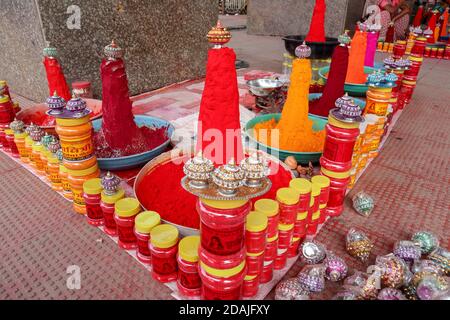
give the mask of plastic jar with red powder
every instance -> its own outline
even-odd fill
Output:
[[[246,259],[247,267],[247,275],[259,275],[262,271],[263,266],[264,262],[264,251],[263,251],[259,253],[247,253]]]
[[[316,185],[320,188],[319,203],[321,205],[326,205],[328,201],[329,197],[330,187],[330,180],[328,177],[321,175],[317,175],[311,178],[312,185]]]
[[[288,253],[288,248],[279,248],[277,251],[277,255],[274,261],[273,269],[278,270],[279,270],[283,269],[286,265]]]
[[[299,193],[299,212],[305,212],[309,210],[309,206],[311,195],[311,182],[306,179],[302,178],[295,178],[290,181],[289,186],[293,189]]]
[[[216,266],[207,265],[201,258],[199,270],[202,281],[202,291],[201,298],[204,300],[240,300],[242,297],[242,289],[244,278],[246,274],[246,265],[245,260],[238,265],[234,267],[226,269],[221,269]]]
[[[344,172],[335,172],[325,169],[323,166],[320,173],[330,178],[330,190],[329,199],[325,210],[328,216],[334,217],[338,216],[342,213],[343,209],[343,205],[348,186],[351,180],[350,171]]]
[[[312,235],[316,234],[318,228],[320,216],[320,210],[319,210],[314,213],[313,213],[311,222],[308,226],[307,231],[307,235]]]
[[[243,291],[242,295],[247,298],[254,297],[258,293],[260,280],[258,275],[246,275],[244,279],[243,286]]]
[[[178,272],[177,287],[182,294],[186,296],[200,296],[201,292],[201,280],[198,267],[199,255],[198,253],[200,244],[200,236],[189,236],[184,238],[179,242],[177,262],[178,262]]]
[[[134,232],[135,220],[137,214],[141,211],[141,207],[139,201],[134,198],[123,198],[115,203],[115,208],[114,219],[116,223],[117,227],[118,237],[118,243],[120,247],[124,249],[129,250],[137,248],[137,241],[136,236]]]
[[[295,223],[294,228],[293,237],[297,237],[300,238],[305,236],[306,235],[307,225],[307,220],[309,211],[304,211],[306,212],[299,212],[297,215],[297,219]]]
[[[151,264],[151,254],[149,246],[150,238],[150,233],[153,228],[160,224],[161,220],[160,215],[153,211],[145,211],[138,214],[135,219],[134,232],[136,237],[137,243],[137,258],[142,262],[146,264]]]
[[[114,218],[115,204],[118,201],[124,198],[125,194],[123,189],[118,189],[117,192],[111,195],[106,194],[105,191],[102,191],[101,198],[101,203],[100,205],[103,213],[104,221],[104,232],[111,236],[117,236],[117,226]]]
[[[152,277],[161,282],[170,282],[177,279],[178,266],[177,263],[177,257],[179,234],[177,227],[167,224],[162,224],[152,228],[150,235],[150,246],[152,266]]]
[[[360,133],[358,126],[353,128],[339,127],[340,122],[336,121],[330,121],[335,118],[329,117],[329,123],[326,126],[326,137],[324,146],[323,157],[333,162],[347,163],[351,161],[352,156],[354,147],[356,140]]]
[[[264,252],[264,261],[270,261],[274,260],[277,254],[278,242],[278,233],[276,236],[272,238],[268,238],[266,244],[266,248]]]
[[[319,208],[320,212],[319,224],[323,224],[326,220],[327,216],[326,210],[327,204],[322,205],[322,203]]]
[[[266,243],[268,220],[267,216],[263,213],[255,211],[248,213],[246,220],[246,228],[245,239],[246,249],[247,253],[258,254],[264,252]]]
[[[267,234],[267,238],[272,238],[276,236],[278,232],[279,212],[279,205],[277,201],[269,199],[261,199],[256,201],[254,205],[254,209],[255,211],[264,213],[267,216],[268,220]]]
[[[276,198],[279,204],[280,211],[279,216],[279,223],[289,225],[294,224],[297,216],[299,205],[299,194],[294,189],[290,188],[280,188],[276,194]]]
[[[301,242],[301,238],[295,237],[294,237],[288,249],[287,257],[289,258],[296,257],[299,253],[299,246]]]
[[[287,225],[285,224],[279,224],[278,229],[279,230],[278,235],[278,248],[287,249],[289,246],[293,237],[294,229],[294,224]]]
[[[259,278],[260,283],[262,283],[263,284],[271,281],[273,277],[274,261],[275,260],[270,260],[272,261],[264,261],[264,264],[263,269]]]
[[[87,222],[91,225],[96,226],[103,225],[104,222],[103,217],[103,213],[100,205],[101,201],[101,193],[103,189],[101,183],[101,178],[95,178],[85,181],[83,184],[83,196],[85,201],[86,207],[86,214]]]
[[[226,201],[200,199],[197,204],[197,209],[199,213],[201,222],[200,230],[201,236],[201,244],[202,248],[214,254],[218,255],[225,256],[237,253],[244,247],[245,241],[245,218],[250,211],[251,205],[249,201],[245,200],[224,200]]]
[[[12,154],[10,155],[15,158],[19,158],[20,156],[19,151],[16,144],[14,140],[14,131],[11,129],[7,129],[3,131],[5,132],[5,137],[8,147],[9,145],[9,150],[4,149],[7,153],[8,151]]]

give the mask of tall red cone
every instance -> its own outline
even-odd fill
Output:
[[[233,158],[238,164],[244,158],[241,137],[240,119],[239,108],[239,95],[237,81],[237,76],[235,66],[236,55],[233,49],[221,46],[228,42],[231,37],[230,33],[218,23],[217,26],[212,28],[208,35],[208,41],[215,46],[208,51],[208,60],[207,64],[205,85],[200,106],[196,152],[202,151],[204,156],[212,161],[217,165],[222,165],[227,163]]]
[[[49,92],[49,96],[52,96],[55,92],[61,97],[68,101],[71,99],[70,91],[68,86],[61,66],[57,58],[57,52],[56,48],[48,46],[44,50],[44,58],[43,62],[46,72],[47,79],[48,83]]]
[[[413,21],[413,25],[414,27],[418,27],[422,24],[421,23],[423,16],[423,12],[424,8],[421,4],[421,6],[419,6],[416,14]]]
[[[428,28],[434,31],[436,27],[438,15],[438,13],[437,11],[433,11],[431,16],[428,22]]]
[[[320,116],[327,117],[329,114],[330,109],[335,107],[334,102],[340,97],[344,96],[344,88],[349,60],[349,55],[348,44],[351,40],[346,32],[344,35],[339,36],[340,45],[335,48],[332,58],[328,75],[328,79],[323,91],[322,97],[316,102],[311,103],[309,109],[309,113]]]
[[[305,40],[308,42],[326,42],[325,33],[325,17],[326,7],[325,0],[316,0],[309,31],[309,32]]]

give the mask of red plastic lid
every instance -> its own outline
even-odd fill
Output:
[[[91,83],[88,81],[77,81],[72,83],[72,88],[75,89],[82,89],[87,88],[91,86]]]
[[[222,256],[216,255],[209,252],[201,247],[200,246],[199,253],[199,258],[201,262],[212,268],[219,269],[230,269],[238,266],[245,260],[246,256],[246,251],[244,246],[239,252],[232,255]]]

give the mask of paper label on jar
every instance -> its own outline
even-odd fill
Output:
[[[83,206],[85,205],[85,201],[83,196],[83,192],[75,189],[72,189],[73,197],[73,202],[78,205]]]
[[[173,257],[161,258],[153,254],[152,257],[152,267],[154,272],[158,274],[163,275],[171,274],[177,272],[177,263],[176,258],[174,255]]]
[[[201,225],[201,241],[203,248],[214,254],[219,255],[227,255],[235,253],[240,251],[244,244],[245,225],[243,224],[237,228],[220,230],[221,229],[211,229],[203,223]]]
[[[74,141],[68,142],[61,139],[61,146],[63,154],[64,159],[68,161],[80,161],[88,159],[92,157],[94,152],[92,142],[90,138],[89,138],[78,141]]]

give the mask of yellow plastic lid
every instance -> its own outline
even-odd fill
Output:
[[[59,172],[67,173],[68,171],[66,167],[62,164],[60,164],[59,170],[61,171]]]
[[[294,205],[298,203],[299,199],[299,194],[294,189],[290,188],[281,188],[277,190],[276,196],[277,200],[287,205]]]
[[[317,176],[313,176],[311,180],[312,183],[317,185],[321,188],[325,188],[329,187],[330,183],[330,179],[328,177],[321,175],[315,175]]]
[[[172,225],[168,224],[160,224],[152,229],[150,233],[151,243],[154,246],[158,248],[170,248],[176,245],[178,241],[179,232],[177,228]]]
[[[32,145],[33,144],[33,140],[32,140],[31,136],[28,135],[25,139],[25,141],[28,145]]]
[[[200,260],[200,265],[205,272],[211,275],[222,278],[227,278],[232,277],[240,273],[245,267],[245,261],[244,261],[239,265],[233,268],[227,269],[217,269],[210,267],[201,261]]]
[[[252,257],[257,257],[262,255],[263,253],[264,255],[264,251],[262,251],[258,253],[251,253],[247,252],[246,255]]]
[[[6,129],[4,130],[5,134],[9,135],[13,135],[14,133],[15,132],[11,129]]]
[[[332,177],[330,178],[343,179],[348,178],[350,175],[350,170],[345,172],[335,172],[328,170],[323,167],[321,167],[321,172],[327,176]]]
[[[67,171],[69,174],[70,175],[77,177],[87,176],[92,174],[96,172],[98,170],[98,166],[96,163],[95,165],[87,169],[79,170],[75,170],[67,169]]]
[[[300,240],[302,238],[297,237],[293,237],[292,239],[292,243],[294,243]]]
[[[278,226],[278,230],[283,231],[288,231],[294,228],[294,224],[287,225],[285,224],[281,224],[281,222]]]
[[[311,183],[309,180],[302,178],[295,178],[290,181],[289,186],[299,193],[302,194],[306,194],[311,192]]]
[[[101,200],[105,203],[110,204],[114,204],[121,199],[124,198],[125,194],[124,190],[120,188],[116,193],[112,195],[107,195],[103,190],[101,196]]]
[[[327,204],[320,204],[319,207],[319,209],[325,209],[327,206]]]
[[[34,151],[41,152],[43,149],[43,144],[42,146],[39,142],[38,144],[34,144],[32,147],[33,152]]]
[[[301,212],[297,213],[297,220],[303,220],[307,218],[308,212],[308,211],[304,212]]]
[[[312,220],[316,220],[319,219],[320,215],[320,211],[316,211],[318,212],[313,213],[312,218]]]
[[[278,237],[278,232],[274,237],[270,238],[267,238],[267,242],[273,242],[277,240],[278,240],[279,236]]]
[[[247,275],[244,277],[244,281],[251,281],[255,279],[258,275]]]
[[[233,209],[241,207],[246,204],[248,200],[217,200],[203,199],[202,197],[201,202],[208,206],[218,209]]]
[[[56,118],[56,122],[58,125],[65,126],[76,126],[84,124],[89,122],[90,121],[90,117],[88,114],[87,116],[80,118],[76,119],[70,118],[71,119]]]
[[[251,232],[258,232],[262,231],[266,229],[268,224],[268,219],[266,215],[264,213],[256,211],[252,211],[247,215],[246,220],[246,230],[250,231]]]
[[[135,219],[135,227],[136,231],[141,233],[148,234],[149,234],[154,227],[160,224],[161,220],[160,216],[157,212],[153,211],[145,211],[138,214]]]
[[[279,205],[277,201],[270,199],[261,199],[257,201],[256,201],[254,205],[255,212],[256,211],[261,212],[265,214],[269,217],[271,217],[277,215],[279,211]]]
[[[21,132],[23,133],[14,133],[14,137],[17,138],[22,139],[20,138],[25,138],[27,137],[27,133],[25,132]]]
[[[9,101],[10,100],[8,96],[6,95],[2,96],[0,96],[0,103],[4,103]]]
[[[95,179],[90,179],[84,182],[83,185],[83,192],[87,194],[94,195],[100,194],[101,193],[103,189],[101,183],[101,179],[99,178],[93,178]]]
[[[318,185],[314,183],[312,183],[312,189],[311,193],[312,197],[316,197],[320,195],[321,189],[322,188]]]
[[[194,263],[198,262],[199,258],[198,251],[200,244],[200,236],[187,236],[182,239],[179,243],[178,250],[179,256],[180,256],[182,260]]]
[[[311,208],[314,204],[314,197],[311,197],[310,202],[310,206]]]
[[[358,122],[350,123],[340,121],[332,116],[332,114],[330,114],[328,118],[328,123],[333,126],[341,128],[351,129],[355,128],[359,128],[359,124]]]
[[[48,157],[48,162],[54,164],[55,164],[59,163],[59,159],[52,154]]]
[[[138,200],[134,198],[123,198],[115,203],[115,213],[120,217],[131,217],[139,213],[141,209],[140,204]]]

